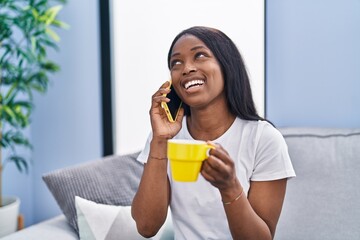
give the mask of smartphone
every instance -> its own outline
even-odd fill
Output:
[[[163,95],[170,99],[170,102],[166,103],[167,102],[162,102],[161,105],[163,109],[164,109],[168,119],[171,122],[175,122],[177,118],[179,111],[182,105],[182,102],[172,85],[171,80],[169,88],[171,89],[170,93],[166,95],[167,94]]]

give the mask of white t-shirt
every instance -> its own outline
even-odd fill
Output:
[[[231,127],[221,136],[212,142],[221,144],[235,162],[236,174],[246,194],[250,186],[250,181],[266,181],[294,177],[295,173],[289,156],[286,143],[283,137],[279,131],[266,121],[249,121],[236,118]],[[228,239],[232,239],[219,191],[202,177],[201,174],[196,182],[177,182],[172,180],[170,170],[168,166],[168,174],[171,186],[171,199],[170,206],[172,213],[175,235],[175,239],[219,239],[223,240]],[[174,138],[179,139],[193,139],[187,128],[186,117],[184,117],[182,128]],[[148,157],[152,135],[150,134],[145,147],[138,157],[138,161],[145,163]]]

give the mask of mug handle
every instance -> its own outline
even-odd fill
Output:
[[[209,157],[210,155],[210,151],[211,149],[215,149],[216,148],[215,143],[214,145],[211,141],[210,143],[208,142],[206,146],[207,151],[206,152],[206,156]]]

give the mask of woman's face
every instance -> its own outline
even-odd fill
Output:
[[[215,104],[221,101],[222,103],[226,102],[224,91],[224,81],[220,65],[210,49],[200,40],[196,37],[192,35],[183,35],[176,43],[173,48],[170,60],[171,76],[174,87],[182,100],[188,105],[193,108],[202,108],[207,107],[211,104]]]

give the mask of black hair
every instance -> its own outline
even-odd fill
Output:
[[[224,79],[226,97],[230,111],[235,115],[244,120],[265,120],[258,115],[253,99],[249,79],[244,62],[238,49],[232,40],[225,34],[219,30],[207,27],[195,26],[182,31],[176,36],[171,45],[168,54],[168,68],[171,69],[170,63],[173,47],[180,37],[187,34],[195,36],[203,42],[212,52],[219,63]],[[184,104],[185,112],[186,115],[190,115],[189,105]]]

